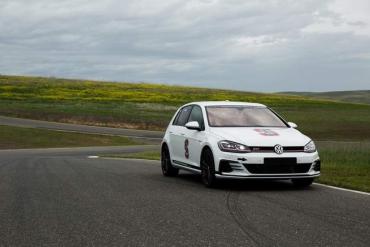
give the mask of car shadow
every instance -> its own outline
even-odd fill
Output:
[[[317,189],[311,186],[304,188],[297,187],[292,184],[290,180],[249,180],[227,179],[218,179],[216,185],[213,189],[217,190],[238,191],[297,191],[302,190],[313,191]],[[176,179],[180,179],[184,181],[198,185],[205,188],[201,181],[200,175],[189,173],[180,173]]]

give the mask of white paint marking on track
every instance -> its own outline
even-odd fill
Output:
[[[143,159],[137,158],[130,158],[120,157],[116,157],[102,156],[104,157],[100,157],[98,158],[105,159],[118,160],[122,160],[139,161],[149,162],[156,163],[160,163],[160,160]]]
[[[328,185],[317,183],[313,183],[316,185],[329,188],[343,191],[351,192],[364,195],[370,196],[370,193],[354,190],[342,188]]]
[[[100,157],[98,156],[87,156],[87,158],[92,159],[96,159]]]

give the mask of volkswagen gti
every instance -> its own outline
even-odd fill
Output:
[[[162,171],[165,176],[175,176],[179,173],[179,169],[187,170],[201,175],[202,182],[209,187],[215,186],[216,180],[223,178],[236,179],[272,179],[281,180],[290,179],[294,185],[304,187],[310,185],[316,177],[320,176],[320,159],[313,141],[296,129],[297,125],[291,122],[287,122],[271,109],[264,105],[255,103],[219,101],[215,102],[196,102],[187,104],[179,108],[172,119],[167,129],[161,145],[161,163]]]

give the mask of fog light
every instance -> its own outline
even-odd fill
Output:
[[[318,160],[314,162],[312,168],[313,166],[313,170],[316,171],[320,171],[321,169],[321,162],[322,161]]]
[[[225,160],[221,160],[220,162],[219,169],[220,173],[225,172],[232,172],[232,169],[229,163],[229,161]]]

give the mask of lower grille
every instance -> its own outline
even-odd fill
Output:
[[[253,174],[277,174],[282,173],[286,174],[293,173],[307,173],[311,167],[311,163],[301,163],[297,164],[297,162],[296,158],[265,158],[263,164],[243,164],[248,171]]]

